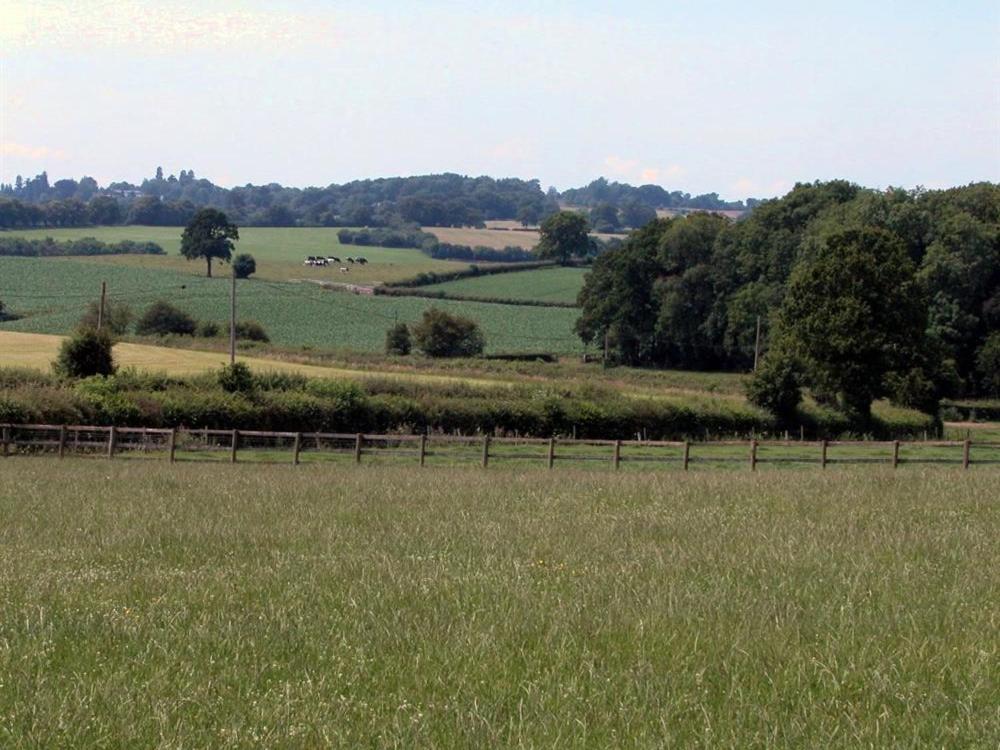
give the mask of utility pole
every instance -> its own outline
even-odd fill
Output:
[[[236,347],[236,274],[234,269],[232,274],[231,285],[231,305],[230,328],[230,365],[235,365]]]
[[[755,346],[753,372],[756,372],[758,368],[759,357],[760,353],[760,347],[761,325],[760,316],[757,316],[756,321],[756,329]]]
[[[101,288],[100,300],[98,309],[97,330],[100,331],[102,327],[104,318],[106,299],[106,281],[102,281]]]
[[[609,347],[609,330],[606,330],[604,336],[603,366],[606,369],[608,365]]]

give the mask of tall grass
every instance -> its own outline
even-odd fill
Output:
[[[1000,604],[1000,514],[996,471],[965,475],[944,470],[898,474],[876,469],[796,476],[669,475],[613,476],[582,472],[496,474],[458,470],[189,466],[21,459],[0,464],[0,747],[694,747],[996,747],[1000,734],[998,663]]]

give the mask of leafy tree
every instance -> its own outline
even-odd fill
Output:
[[[88,327],[82,327],[71,336],[62,342],[58,356],[53,366],[54,372],[60,377],[81,378],[97,375],[113,375],[116,369],[112,352],[114,343],[107,331],[101,331]]]
[[[926,301],[903,243],[894,235],[881,229],[870,228],[846,231],[827,237],[823,250],[794,269],[778,322],[778,335],[786,338],[791,354],[802,362],[807,385],[823,393],[836,394],[845,413],[861,427],[869,426],[872,401],[889,393],[891,375],[908,372],[918,363],[927,318]]]
[[[565,265],[572,257],[584,257],[589,254],[591,246],[588,234],[588,221],[584,215],[573,211],[560,211],[547,218],[542,224],[540,230],[540,241],[536,248],[537,257],[554,259]]]
[[[270,341],[269,337],[264,328],[260,323],[254,320],[236,321],[236,339],[266,343]],[[225,331],[227,338],[229,335],[230,327],[228,323],[225,327]]]
[[[404,323],[398,323],[386,331],[385,350],[387,354],[398,355],[408,355],[412,347],[410,332],[408,326]]]
[[[652,207],[633,199],[623,203],[621,209],[621,223],[626,226],[635,229],[642,227],[657,218],[656,210]]]
[[[122,213],[121,208],[118,203],[114,198],[107,196],[96,196],[90,202],[87,207],[87,213],[90,223],[97,225],[111,225],[118,224],[122,218]]]
[[[256,265],[255,260],[251,254],[239,254],[234,257],[232,264],[232,269],[235,276],[239,279],[245,279],[256,272]]]
[[[102,325],[102,329],[106,328],[111,333],[117,336],[125,334],[134,319],[134,315],[130,306],[126,303],[109,300],[106,301]],[[81,327],[97,328],[99,315],[99,302],[90,302],[79,322]]]
[[[204,258],[207,264],[207,276],[212,277],[212,259],[216,258],[228,262],[232,256],[234,241],[240,239],[237,225],[230,223],[224,212],[211,208],[206,208],[199,211],[186,227],[182,235],[180,253],[189,260]]]
[[[602,232],[612,232],[618,229],[619,225],[618,211],[616,207],[609,203],[600,203],[590,210],[589,215],[590,222],[595,231]]]
[[[196,329],[196,321],[188,314],[167,302],[162,300],[153,303],[143,314],[136,323],[136,333],[140,335],[165,335],[169,334],[192,335]]]
[[[767,354],[762,360],[757,370],[747,384],[746,389],[748,401],[774,414],[780,426],[789,426],[794,423],[797,408],[801,400],[801,367],[788,353],[776,348]]]
[[[432,357],[474,356],[482,353],[485,345],[484,338],[478,324],[469,319],[432,307],[424,312],[421,321],[412,327],[413,337],[419,349],[425,354]]]

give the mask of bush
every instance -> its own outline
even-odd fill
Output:
[[[224,365],[219,372],[217,376],[218,383],[223,390],[229,393],[248,392],[252,391],[254,387],[254,377],[248,365],[241,362],[236,362],[229,365]]]
[[[240,254],[235,256],[232,263],[232,270],[237,279],[245,279],[256,272],[256,265],[255,260],[251,254]]]
[[[485,345],[484,338],[477,323],[469,319],[432,307],[424,312],[422,320],[413,327],[413,336],[419,349],[428,356],[435,357],[474,356],[482,353]]]
[[[789,357],[777,352],[773,352],[764,357],[757,371],[748,383],[746,388],[748,400],[753,404],[762,408],[773,414],[781,425],[791,425],[795,420],[797,407],[801,400],[800,374],[797,364]]]
[[[197,326],[196,333],[199,337],[208,338],[213,338],[218,336],[220,332],[220,327],[215,321],[200,321]]]
[[[267,343],[270,339],[262,325],[258,322],[253,320],[245,320],[236,322],[236,336],[237,340],[246,340]],[[228,337],[230,328],[227,323],[225,331]]]
[[[119,336],[126,333],[134,318],[134,313],[128,304],[120,302],[106,301],[102,324],[102,328],[106,328],[111,333]],[[81,327],[97,328],[99,315],[99,302],[90,302],[79,322]]]
[[[408,355],[411,350],[411,340],[409,328],[405,323],[398,323],[391,328],[386,332],[385,350],[387,354],[402,355]]]
[[[97,375],[111,375],[116,371],[112,353],[113,341],[106,331],[98,331],[93,328],[81,328],[62,343],[58,357],[53,366],[54,372],[61,377],[82,378]]]
[[[188,314],[176,307],[164,301],[156,301],[141,316],[136,325],[136,332],[140,335],[165,335],[170,334],[193,335],[196,329],[196,321]]]

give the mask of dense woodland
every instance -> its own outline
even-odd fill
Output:
[[[786,197],[761,203],[745,220],[733,222],[709,213],[656,221],[629,236],[622,245],[599,256],[580,296],[583,312],[576,328],[585,341],[608,345],[620,362],[677,368],[747,370],[753,367],[757,322],[761,321],[764,350],[781,325],[818,350],[843,344],[847,358],[856,332],[835,325],[855,302],[861,327],[877,328],[884,300],[863,298],[880,281],[894,280],[895,309],[910,309],[920,334],[904,345],[884,336],[882,349],[906,349],[908,370],[894,373],[899,389],[912,391],[916,380],[935,396],[986,393],[997,387],[993,367],[1000,328],[1000,186],[986,182],[943,191],[870,190],[842,181],[797,185]],[[844,264],[861,253],[860,268],[871,269],[862,275],[833,279],[842,255]],[[879,392],[925,407],[928,394],[894,393],[889,383]],[[831,309],[828,320],[809,320],[809,311],[826,305]],[[789,299],[790,283],[804,299]]]
[[[363,180],[325,187],[293,188],[276,184],[223,188],[186,170],[167,176],[158,168],[155,176],[137,185],[117,181],[102,188],[93,178],[61,179],[50,183],[46,172],[29,179],[18,176],[13,184],[0,184],[0,228],[62,227],[119,224],[184,226],[202,206],[221,209],[240,226],[310,226],[391,227],[413,224],[424,226],[479,226],[488,220],[517,220],[532,226],[558,210],[561,201],[590,207],[595,227],[601,231],[640,226],[654,216],[657,208],[743,209],[744,204],[723,202],[714,194],[693,197],[680,191],[669,193],[654,184],[637,188],[601,179],[580,190],[543,192],[538,180],[463,176],[447,174]]]

